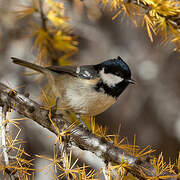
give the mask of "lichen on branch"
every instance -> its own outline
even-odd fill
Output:
[[[103,138],[97,136],[91,133],[90,131],[78,126],[71,126],[71,124],[60,115],[51,114],[49,117],[49,110],[47,110],[37,103],[29,98],[21,94],[14,90],[12,94],[12,89],[1,83],[0,84],[0,106],[3,107],[6,103],[9,108],[13,109],[26,117],[31,119],[36,122],[43,127],[54,133],[59,137],[61,135],[58,133],[64,131],[64,129],[68,129],[68,133],[70,138],[69,143],[83,150],[89,151],[95,154],[99,158],[107,164],[111,163],[116,164],[115,166],[111,168],[107,165],[109,174],[114,168],[123,176],[120,172],[126,171],[141,179],[154,178],[161,177],[165,178],[169,178],[175,176],[172,165],[168,165],[163,162],[162,155],[156,160],[154,159],[152,164],[149,158],[138,158],[130,154],[114,145]]]

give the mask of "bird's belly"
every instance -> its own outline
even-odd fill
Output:
[[[92,87],[90,87],[82,86],[77,89],[75,88],[68,88],[66,91],[65,101],[63,101],[68,103],[66,105],[72,109],[75,113],[82,114],[86,115],[93,116],[97,115],[103,112],[107,109],[113,104],[115,103],[115,99],[112,97],[105,94],[101,92],[96,92],[94,88]]]
[[[75,78],[76,77],[69,76],[69,78],[68,79],[66,75],[65,81],[61,79],[58,79],[57,83],[61,83],[57,86],[62,88],[58,89],[58,93],[61,97],[60,96],[60,101],[59,103],[60,109],[69,110],[75,112],[76,114],[80,114],[84,115],[93,116],[97,115],[103,112],[107,109],[113,104],[114,104],[116,100],[112,97],[107,95],[102,92],[98,92],[94,89],[94,85],[98,82],[94,82],[95,80],[89,81],[91,80],[83,80]]]

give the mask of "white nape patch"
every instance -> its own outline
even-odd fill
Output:
[[[119,76],[109,73],[105,73],[104,71],[104,67],[100,72],[100,75],[103,82],[109,86],[113,87],[117,84],[123,81],[124,79]]]

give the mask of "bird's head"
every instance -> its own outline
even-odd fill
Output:
[[[135,81],[131,79],[131,73],[130,69],[126,63],[119,57],[115,58],[117,59],[111,59],[103,62],[94,66],[98,70],[100,77],[104,84],[105,84],[110,87],[114,87],[119,84],[122,83],[128,85],[130,83],[135,83]]]

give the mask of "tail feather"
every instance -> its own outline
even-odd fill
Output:
[[[41,72],[39,73],[44,73],[45,72],[45,68],[39,65],[34,64],[20,59],[19,58],[11,57],[11,58],[13,61],[13,63],[23,66],[27,67],[36,71]]]

